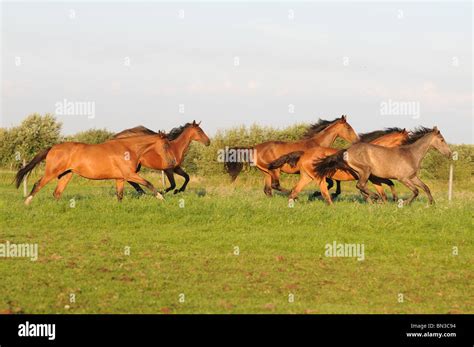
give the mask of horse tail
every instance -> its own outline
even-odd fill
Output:
[[[333,176],[336,172],[338,170],[344,171],[349,173],[356,178],[358,177],[357,173],[348,165],[344,159],[346,150],[341,150],[341,151],[317,161],[313,164],[314,174],[320,178]]]
[[[243,169],[244,163],[253,164],[253,160],[252,156],[254,148],[252,147],[232,147],[227,149],[229,151],[237,151],[235,154],[239,151],[247,151],[247,155],[240,156],[234,155],[233,160],[230,160],[227,155],[224,162],[224,168],[226,172],[230,175],[232,183],[237,177]]]
[[[15,183],[17,189],[20,185],[24,177],[37,166],[40,162],[44,160],[51,149],[53,147],[49,147],[36,155],[29,163],[18,171],[15,177]]]
[[[300,158],[304,153],[304,151],[294,151],[296,152],[291,152],[287,154],[280,157],[269,164],[268,169],[272,170],[277,169],[281,167],[285,164],[289,164],[290,166],[294,168],[297,164]]]

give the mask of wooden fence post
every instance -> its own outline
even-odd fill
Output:
[[[23,180],[23,192],[25,198],[27,195],[27,179],[28,175],[25,175],[24,179]],[[23,159],[23,167],[27,166],[26,165],[26,161],[27,160]]]
[[[449,177],[448,194],[448,201],[451,202],[452,198],[453,179],[453,164],[450,164],[449,173]]]

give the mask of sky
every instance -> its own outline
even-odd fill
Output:
[[[63,134],[70,134],[92,128],[102,128],[118,131],[141,124],[156,130],[167,130],[193,120],[202,121],[202,128],[211,136],[219,129],[256,124],[281,128],[294,124],[315,122],[319,118],[332,119],[345,114],[356,132],[364,132],[394,126],[410,129],[419,125],[438,126],[449,143],[473,143],[472,22],[472,2],[466,2],[283,2],[142,2],[22,2],[1,3],[1,127],[16,126],[30,113],[54,113],[63,124]],[[85,103],[91,108],[84,110],[78,103]]]

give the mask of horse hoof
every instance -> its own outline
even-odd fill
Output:
[[[158,192],[156,195],[156,199],[157,198],[160,200],[165,200],[162,194]]]
[[[30,205],[31,202],[33,198],[33,196],[28,196],[25,201],[24,203],[26,206]]]

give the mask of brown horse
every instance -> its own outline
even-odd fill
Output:
[[[329,152],[329,155],[336,153],[338,149],[325,149],[318,146],[303,152],[294,152],[280,158],[271,163],[269,169],[277,168],[285,164],[292,165],[294,169],[299,171],[301,176],[300,181],[292,191],[290,199],[295,199],[301,190],[307,184],[311,181],[312,163],[316,160],[323,159]],[[395,147],[406,143],[409,139],[409,134],[406,129],[394,128],[387,128],[387,129],[370,132],[369,133],[359,134],[360,142],[364,142],[386,147]],[[372,176],[371,181],[374,185],[381,198],[386,201],[387,197],[380,183],[387,184],[391,189],[393,200],[397,201],[398,199],[393,182],[389,180],[378,179]],[[337,185],[337,189],[335,194],[333,194],[333,198],[338,196],[341,192],[340,185],[340,181],[350,181],[356,179],[351,173],[343,171],[338,171],[330,179],[336,179]],[[328,190],[332,187],[331,181],[329,183]],[[317,192],[312,196],[317,196],[321,193]],[[325,181],[328,181],[328,176]]]
[[[337,170],[349,172],[358,178],[357,187],[368,201],[376,195],[367,188],[367,182],[371,176],[388,179],[397,179],[411,190],[413,194],[411,198],[406,201],[408,205],[419,195],[418,187],[422,188],[428,196],[429,203],[433,204],[434,200],[428,187],[418,176],[422,160],[430,148],[434,148],[447,157],[451,157],[451,151],[437,127],[432,129],[421,127],[414,132],[410,139],[408,144],[398,147],[388,148],[376,145],[364,143],[358,143],[348,148],[314,163],[313,171],[317,181],[321,180],[325,177],[334,175]]]
[[[294,142],[274,141],[269,141],[247,148],[252,153],[251,158],[253,164],[265,174],[264,185],[264,191],[267,196],[272,196],[272,189],[287,193],[287,190],[281,187],[279,182],[280,172],[295,174],[299,172],[299,170],[286,163],[280,167],[273,169],[269,169],[269,165],[278,158],[289,153],[297,151],[304,151],[316,146],[321,146],[328,147],[332,145],[338,136],[350,142],[358,141],[358,135],[347,122],[347,119],[345,115],[332,121],[320,120],[315,124],[311,126],[303,139]],[[243,162],[226,162],[225,166],[234,181],[243,168]]]
[[[170,183],[170,187],[165,190],[165,193],[171,190],[175,189],[176,185],[174,177],[174,173],[184,177],[185,181],[181,188],[174,191],[174,194],[184,192],[189,181],[189,175],[180,167],[192,141],[197,141],[209,147],[210,141],[208,137],[201,128],[199,123],[194,122],[188,123],[182,126],[172,129],[167,136],[170,141],[170,150],[176,158],[176,165],[170,168],[160,154],[155,151],[149,151],[142,156],[138,165],[137,172],[140,170],[141,166],[157,170],[164,170]],[[128,138],[144,134],[157,134],[153,131],[143,126],[127,129],[115,135],[114,138]],[[140,194],[144,193],[143,189],[133,181],[128,181]]]
[[[168,167],[173,167],[177,161],[170,149],[170,144],[165,134],[159,133],[154,135],[146,135],[133,138],[114,139],[101,144],[87,144],[75,142],[68,142],[55,145],[36,155],[31,162],[17,172],[16,179],[16,187],[18,188],[24,178],[37,164],[46,159],[45,172],[44,176],[34,184],[32,191],[25,201],[26,205],[30,204],[35,194],[54,178],[58,178],[58,183],[53,195],[58,200],[74,173],[86,178],[96,180],[112,179],[116,180],[117,197],[120,202],[123,196],[124,181],[131,181],[143,185],[152,191],[157,198],[163,199],[162,195],[158,192],[152,184],[137,174],[136,169],[142,155],[150,151],[156,151],[166,160]]]

